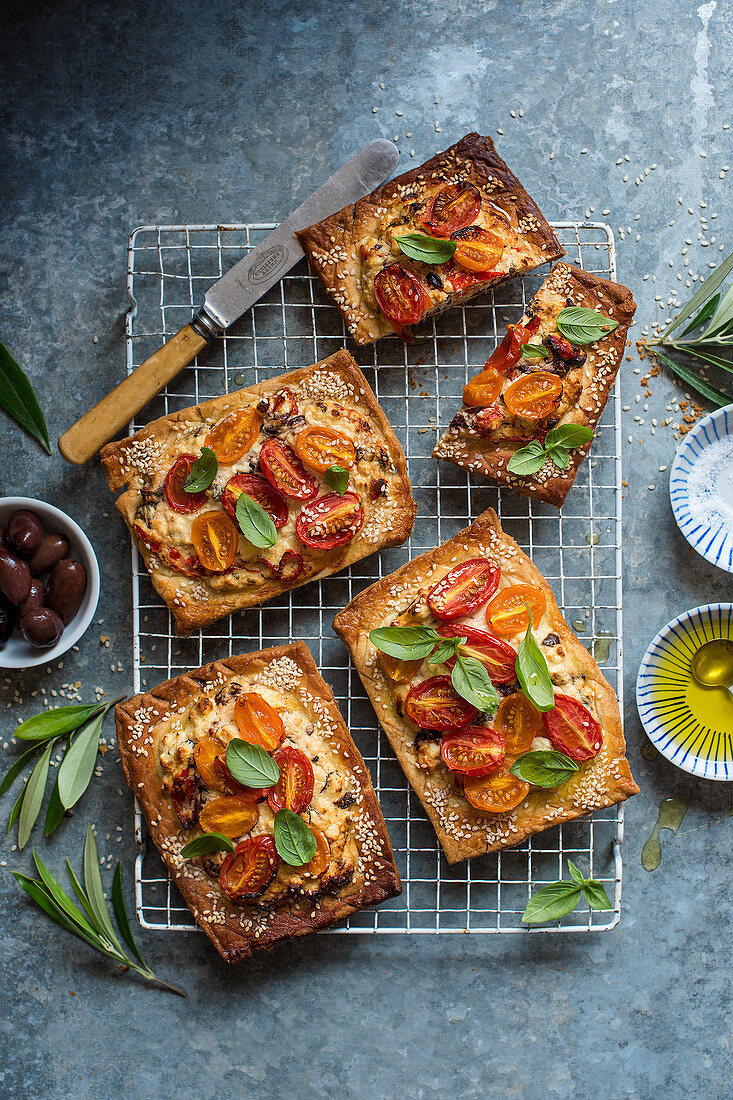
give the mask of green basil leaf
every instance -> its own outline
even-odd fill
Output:
[[[19,725],[12,735],[21,740],[34,740],[39,741],[57,737],[70,732],[74,730],[103,708],[104,704],[61,707],[46,711],[32,717]]]
[[[549,884],[534,892],[521,918],[523,923],[532,924],[554,920],[566,915],[576,908],[581,896],[581,888],[578,884],[561,880]]]
[[[220,851],[234,852],[235,846],[231,840],[221,833],[214,831],[195,838],[186,844],[181,850],[181,854],[185,860]]]
[[[443,641],[442,637],[433,628],[423,627],[396,626],[375,629],[370,632],[369,637],[373,645],[379,650],[399,660],[422,660],[432,652],[436,645]]]
[[[600,910],[608,910],[613,908],[604,885],[593,878],[584,881],[583,889],[583,893],[590,908]]]
[[[0,341],[0,407],[43,446],[50,456],[51,450],[46,422],[34,390],[26,374],[5,346]]]
[[[549,358],[549,351],[541,344],[527,343],[521,346],[521,353],[522,357],[529,360],[538,359],[544,359]]]
[[[260,548],[267,548],[273,546],[277,541],[277,530],[271,517],[260,504],[247,494],[243,493],[237,498],[236,511],[236,518],[241,531],[245,538],[254,546]]]
[[[44,797],[49,768],[51,752],[56,741],[50,741],[31,773],[26,786],[18,818],[18,847],[21,851],[27,842],[39,814]]]
[[[570,463],[570,455],[568,450],[560,446],[556,445],[547,449],[547,456],[555,466],[561,469],[566,469]]]
[[[465,638],[455,638],[453,639],[444,639],[435,649],[430,658],[430,663],[436,665],[444,664],[452,657],[456,654],[457,647],[461,642],[465,642]]]
[[[589,426],[577,424],[565,424],[552,429],[547,434],[545,440],[545,447],[549,448],[557,445],[568,450],[579,448],[593,438],[593,431]]]
[[[531,609],[526,604],[529,617],[529,624],[525,636],[519,644],[515,668],[521,689],[536,709],[545,712],[554,709],[554,691],[546,659],[532,632],[533,621]]]
[[[58,786],[59,796],[65,809],[71,809],[80,799],[89,785],[94,771],[104,715],[100,715],[83,727],[73,738],[59,768],[58,777]]]
[[[439,264],[451,259],[457,246],[457,242],[453,240],[436,238],[416,232],[396,238],[398,244],[402,252],[410,258],[429,264]]]
[[[525,781],[544,788],[555,788],[564,783],[573,773],[578,771],[578,765],[568,756],[558,751],[552,750],[539,750],[526,753],[517,759],[510,768],[510,772]]]
[[[280,770],[277,764],[267,752],[259,746],[251,744],[241,739],[235,738],[229,742],[226,752],[226,763],[235,780],[245,786],[258,789],[269,787],[277,783],[280,776]]]
[[[29,761],[40,749],[40,745],[33,745],[28,749],[18,758],[5,775],[0,783],[0,797],[7,791]]]
[[[618,326],[618,322],[594,310],[585,307],[573,306],[563,309],[559,314],[556,321],[557,327],[561,334],[573,344],[581,346],[590,344],[613,332]]]
[[[313,858],[317,845],[315,836],[303,819],[288,808],[281,808],[276,815],[274,822],[274,838],[277,851],[281,859],[291,866],[302,866],[308,863]]]
[[[681,339],[700,326],[714,313],[721,296],[719,292],[711,298],[703,307],[700,311],[679,335],[677,339]]]
[[[451,681],[454,688],[461,697],[483,712],[495,712],[499,705],[499,697],[484,664],[476,658],[462,653],[460,647],[456,653],[456,662],[451,673]]]
[[[568,858],[567,861],[568,867],[572,878],[576,883],[582,887],[585,885],[586,881],[576,864]]]
[[[211,448],[203,446],[200,456],[193,465],[183,485],[184,490],[189,493],[198,493],[208,488],[212,483],[218,472],[218,460],[215,452]]]
[[[543,445],[538,441],[533,441],[514,452],[506,466],[509,472],[525,476],[531,475],[539,471],[545,463],[547,457]]]
[[[336,492],[339,496],[343,496],[348,489],[349,477],[348,471],[344,468],[338,465],[333,465],[324,473],[324,480],[327,485]]]

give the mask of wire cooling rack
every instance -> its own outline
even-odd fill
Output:
[[[140,691],[212,660],[298,639],[306,640],[371,771],[403,881],[403,894],[376,909],[359,912],[336,931],[344,933],[529,932],[520,918],[533,889],[567,874],[566,856],[606,885],[614,911],[579,909],[542,931],[580,932],[610,930],[620,919],[622,810],[614,807],[541,833],[517,847],[451,867],[441,853],[434,832],[383,735],[347,652],[332,631],[332,618],[361,590],[417,555],[449,539],[487,507],[496,507],[504,528],[520,543],[549,581],[565,615],[621,698],[621,453],[619,392],[609,401],[591,448],[562,511],[512,493],[431,458],[433,444],[460,405],[462,386],[494,349],[508,321],[516,321],[548,271],[516,280],[432,320],[423,336],[410,346],[393,337],[361,350],[348,341],[341,319],[303,259],[220,340],[149,405],[133,430],[154,418],[315,361],[346,345],[360,364],[403,445],[419,513],[408,543],[376,554],[331,577],[320,580],[184,638],[176,637],[171,616],[154,591],[134,545],[132,551],[135,691]],[[261,223],[245,225],[141,226],[130,235],[127,291],[131,305],[126,321],[127,371],[131,371],[188,321],[208,286],[275,226]],[[147,834],[136,808],[136,835],[141,848],[136,863],[137,916],[146,929],[191,930],[195,925]],[[565,223],[554,227],[570,261],[600,275],[615,278],[614,234],[604,223]]]

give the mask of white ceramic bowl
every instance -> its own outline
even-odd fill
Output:
[[[45,533],[59,533],[66,537],[70,545],[69,556],[79,561],[85,568],[87,579],[86,587],[78,613],[65,629],[57,644],[47,649],[38,649],[28,644],[17,629],[0,651],[0,669],[23,669],[43,665],[61,656],[84,635],[93,619],[98,602],[100,585],[98,564],[93,547],[80,527],[67,515],[57,508],[43,501],[22,497],[0,497],[0,527],[5,527],[12,513],[20,509],[31,510],[37,514],[43,525]]]
[[[689,478],[696,464],[707,449],[722,440],[733,440],[733,404],[716,410],[698,422],[684,438],[675,455],[670,473],[670,500],[675,519],[682,533],[692,547],[709,562],[729,572],[733,572],[733,537],[729,527],[714,518],[713,512],[709,520],[705,517],[693,516],[689,488]]]

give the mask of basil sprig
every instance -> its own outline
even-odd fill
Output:
[[[555,706],[554,691],[546,659],[532,632],[533,620],[530,606],[526,604],[529,620],[529,624],[525,635],[519,645],[515,665],[516,674],[523,692],[538,711],[545,712],[552,710]]]
[[[594,437],[591,427],[572,423],[559,426],[550,430],[543,441],[535,440],[514,452],[507,465],[509,472],[526,476],[531,475],[539,471],[549,458],[559,469],[566,469],[570,461],[570,451],[580,448]]]
[[[451,672],[451,681],[454,688],[459,695],[482,712],[495,712],[499,705],[499,698],[496,690],[483,663],[476,658],[462,653],[460,642],[466,639],[460,639],[456,652],[456,662]]]
[[[453,240],[436,238],[418,232],[414,232],[400,237],[396,239],[401,251],[410,258],[429,264],[440,264],[452,258],[457,246],[457,242]]]
[[[259,503],[247,494],[242,493],[237,500],[235,512],[237,521],[240,529],[245,538],[254,546],[262,549],[272,547],[277,541],[277,530],[271,516]]]
[[[277,813],[274,820],[274,837],[278,856],[291,866],[302,866],[310,862],[316,852],[317,844],[315,836],[304,820],[298,815],[286,807],[282,807]]]
[[[228,744],[225,757],[227,766],[235,780],[245,786],[258,789],[269,787],[277,783],[280,776],[280,769],[276,762],[263,748],[240,739],[234,737]]]
[[[344,495],[348,489],[349,475],[347,470],[339,465],[333,465],[324,472],[324,482],[340,496]]]
[[[190,859],[220,851],[232,852],[236,849],[231,839],[220,833],[215,831],[210,833],[206,833],[190,841],[182,848],[180,853],[183,858]]]
[[[585,307],[573,306],[564,309],[560,312],[556,320],[557,328],[565,338],[575,345],[584,346],[593,343],[614,331],[618,326],[618,322],[596,311]]]
[[[526,343],[521,346],[521,351],[522,357],[529,360],[536,359],[545,359],[549,357],[549,351],[541,344]]]
[[[547,788],[555,788],[563,784],[574,773],[578,771],[578,766],[570,757],[563,753],[555,750],[539,750],[526,753],[519,757],[510,767],[510,772],[519,778],[536,786]]]
[[[567,861],[572,880],[561,880],[548,884],[534,892],[522,916],[523,923],[530,924],[542,923],[561,918],[575,909],[583,894],[590,909],[604,910],[612,908],[605,887],[597,880],[584,877],[576,865],[569,858]]]
[[[201,450],[200,456],[193,465],[184,483],[183,487],[186,492],[191,494],[200,492],[208,488],[212,483],[218,472],[218,460],[216,454],[211,448],[204,446]]]

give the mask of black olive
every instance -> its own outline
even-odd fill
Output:
[[[432,271],[428,271],[425,277],[427,283],[435,289],[442,290],[443,288],[443,282],[437,273]]]
[[[542,640],[542,645],[549,647],[553,647],[560,644],[560,639],[558,635],[554,633],[550,633]]]

